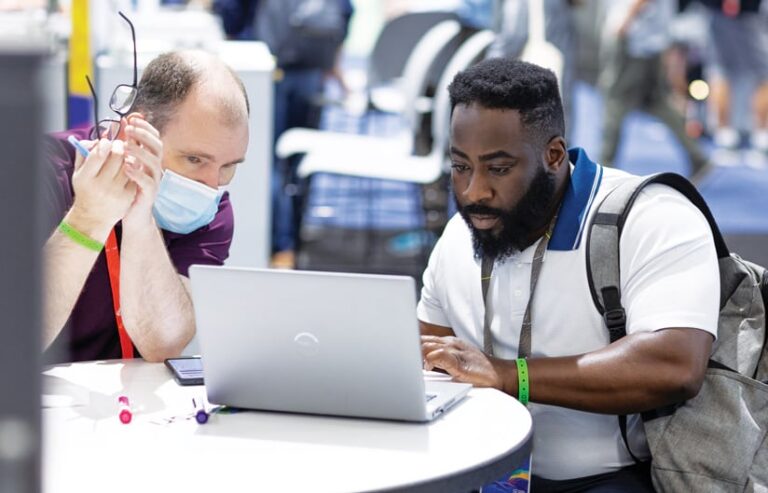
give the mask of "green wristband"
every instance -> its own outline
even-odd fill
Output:
[[[524,406],[529,402],[529,379],[527,363],[526,359],[522,358],[516,359],[518,379],[518,399]]]
[[[101,252],[104,247],[104,244],[87,236],[71,226],[64,221],[59,224],[58,229],[76,243],[96,252]]]

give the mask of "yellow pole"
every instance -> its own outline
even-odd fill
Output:
[[[89,0],[71,0],[71,13],[72,29],[69,44],[68,84],[69,91],[67,119],[69,128],[93,125],[92,96],[84,76],[88,75],[93,80],[92,61],[90,43],[89,14]]]

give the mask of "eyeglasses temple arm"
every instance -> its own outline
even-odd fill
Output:
[[[134,27],[132,23],[123,13],[119,11],[118,14],[129,24],[131,31],[132,35],[133,47],[133,83],[133,87],[137,87],[137,55],[136,40],[135,31]]]
[[[94,123],[97,128],[99,124],[98,113],[98,101],[96,92],[92,83],[88,75],[85,76],[85,77],[90,89],[93,100],[94,108]]]

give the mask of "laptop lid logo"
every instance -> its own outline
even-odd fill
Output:
[[[319,341],[317,337],[311,333],[307,332],[301,332],[294,337],[294,341],[297,351],[300,355],[309,357],[317,355],[319,352]]]

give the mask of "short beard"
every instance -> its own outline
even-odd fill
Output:
[[[469,227],[472,234],[474,251],[477,258],[486,256],[502,261],[528,247],[532,242],[531,234],[545,226],[552,209],[552,202],[555,192],[555,180],[553,175],[540,168],[528,189],[516,206],[509,210],[498,209],[476,204],[461,205],[454,193],[454,199],[461,215]],[[489,215],[495,215],[500,218],[502,227],[498,234],[489,230],[479,230],[474,227],[470,218],[470,214]]]

